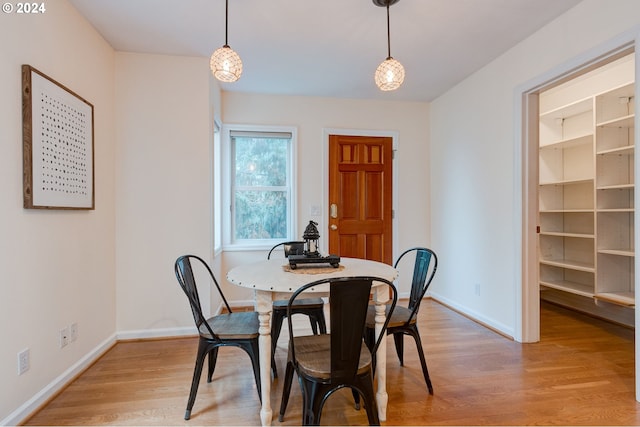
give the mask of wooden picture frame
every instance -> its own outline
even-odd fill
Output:
[[[93,105],[69,89],[29,65],[22,65],[23,156],[23,193],[24,209],[79,209],[90,210],[95,209],[94,178],[94,128]]]

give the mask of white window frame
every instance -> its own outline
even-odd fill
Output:
[[[215,258],[222,250],[222,192],[222,174],[221,137],[221,126],[218,120],[214,119],[214,127],[212,152],[213,156],[212,161],[212,183],[213,193],[212,202],[213,206],[212,210],[213,220],[213,254]]]
[[[294,240],[297,226],[297,128],[288,126],[272,126],[252,125],[224,124],[222,128],[222,224],[223,250],[228,251],[255,250],[264,250],[269,249],[277,243],[288,240]],[[270,239],[259,239],[235,241],[233,237],[234,223],[232,189],[233,181],[231,136],[232,132],[244,132],[263,133],[291,133],[287,178],[288,196],[287,217],[288,225],[286,238]]]

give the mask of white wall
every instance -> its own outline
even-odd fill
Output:
[[[519,244],[521,207],[518,203],[520,191],[520,172],[516,147],[520,144],[515,105],[516,90],[526,83],[574,60],[585,52],[607,43],[619,34],[640,24],[640,3],[636,0],[619,0],[613,1],[585,0],[512,49],[462,82],[432,103],[431,116],[431,132],[432,228],[434,245],[440,249],[441,267],[438,272],[439,278],[431,290],[435,296],[510,335],[517,335],[516,296],[521,283],[520,272],[517,267],[521,251]],[[480,296],[475,293],[475,284],[480,284]]]
[[[297,209],[299,234],[301,235],[310,217],[310,206],[315,205],[328,209],[323,198],[323,152],[327,147],[323,137],[323,129],[345,129],[357,131],[393,131],[399,134],[394,168],[397,173],[397,181],[394,185],[397,198],[396,215],[398,250],[416,245],[431,245],[430,231],[429,130],[429,107],[428,103],[374,101],[347,99],[242,94],[223,91],[222,107],[224,124],[289,125],[297,127],[298,135],[298,205]],[[224,252],[223,265],[225,272],[239,263],[265,259],[267,252]],[[249,291],[228,284],[227,292],[232,300],[252,300]],[[407,292],[409,287],[401,286],[400,292]],[[319,225],[323,240],[323,224]]]
[[[115,262],[114,117],[113,80],[114,54],[112,49],[86,21],[64,0],[46,2],[46,13],[38,15],[1,14],[0,19],[0,94],[0,180],[2,187],[0,194],[0,270],[2,274],[0,297],[0,423],[15,423],[38,404],[44,388],[65,375],[72,375],[87,354],[101,351],[115,336]],[[95,211],[25,210],[22,206],[22,151],[21,64],[29,64],[79,94],[94,105],[95,191]],[[77,321],[79,335],[77,341],[60,350],[58,343],[59,330]],[[29,347],[31,355],[31,369],[21,376],[17,376],[17,352]]]
[[[147,336],[151,334],[170,335],[188,327],[195,329],[186,297],[179,287],[173,270],[176,257],[189,252],[210,261],[211,247],[211,145],[213,131],[211,111],[215,108],[214,90],[210,93],[210,74],[207,58],[179,57],[125,53],[116,53],[116,116],[117,132],[116,183],[118,195],[117,217],[117,329],[121,337]],[[203,286],[200,297],[207,307],[209,299],[208,286]]]

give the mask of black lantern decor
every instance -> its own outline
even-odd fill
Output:
[[[319,247],[318,242],[320,235],[317,228],[318,223],[310,220],[303,234],[303,239],[305,240],[304,251],[302,255],[289,255],[288,260],[289,258],[290,269],[296,269],[299,264],[320,264],[325,263],[330,265],[336,269],[339,265],[340,257],[336,255],[321,256],[318,250]]]
[[[313,221],[309,221],[309,223],[306,228],[303,234],[303,238],[305,241],[304,255],[311,257],[318,257],[321,255],[318,251],[318,241],[320,236],[319,232],[317,228],[317,223]]]

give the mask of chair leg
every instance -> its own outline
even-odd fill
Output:
[[[376,339],[375,334],[375,330],[372,328],[365,328],[364,336],[364,340],[367,347],[371,352],[373,348],[374,347]],[[376,358],[376,354],[372,352],[372,370],[375,374]]]
[[[308,315],[309,320],[313,335],[318,335],[318,323],[316,318],[312,315]]]
[[[372,350],[374,345],[375,345],[375,330],[372,328],[367,328],[369,327],[365,328],[364,339],[365,343],[370,351]]]
[[[303,425],[312,425],[316,426],[320,425],[321,414],[324,403],[325,391],[321,384],[312,381],[308,381],[300,377],[299,378],[303,391],[304,400],[303,398]]]
[[[428,388],[429,394],[433,396],[433,389],[432,385],[428,371],[426,361],[424,354],[422,345],[419,333],[417,328],[412,328],[408,330],[414,339],[416,343],[417,349],[421,363],[424,378]]]
[[[272,348],[272,362],[271,366],[274,378],[278,378],[277,368],[275,361],[275,353],[279,336],[280,335],[283,322],[285,316],[282,316],[280,312],[274,310],[272,313],[271,323],[272,322],[271,328]]]
[[[375,399],[375,397],[370,398],[372,399],[367,399],[367,402],[365,406],[369,423],[369,425],[374,426],[379,426],[380,424],[378,415],[378,411]]]
[[[199,343],[194,370],[194,371],[190,393],[184,418],[185,420],[189,420],[192,408],[194,404],[201,375],[205,357],[209,350],[209,346],[207,342],[201,339]]]
[[[355,405],[354,405],[356,410],[360,410],[361,409],[360,402],[360,395],[358,391],[356,389],[352,388],[352,394],[354,399]]]
[[[253,371],[260,402],[262,402],[260,373],[259,354],[259,348],[258,339],[249,341],[247,346],[243,347],[250,357],[252,363]]]
[[[208,354],[208,372],[207,381],[208,383],[212,382],[212,378],[215,368],[217,360],[218,348],[219,347],[214,347],[216,348],[211,349]]]
[[[375,398],[375,393],[373,387],[373,378],[371,373],[369,373],[356,382],[358,390],[362,395],[368,419],[370,425],[380,425],[380,420],[379,420],[377,404]]]
[[[319,327],[320,334],[327,334],[326,323],[323,309],[320,309],[320,311],[316,319]]]
[[[293,376],[294,370],[292,362],[288,362],[286,366],[285,377],[283,385],[283,389],[281,402],[278,421],[283,422],[285,412],[288,404]]]
[[[272,341],[272,345],[273,349],[275,349],[282,327],[283,321],[286,316],[281,315],[280,312],[274,310],[272,313],[272,317],[271,321],[272,321],[271,329]]]
[[[274,379],[279,377],[278,376],[277,369],[275,361],[275,352],[272,353],[271,367]]]
[[[393,334],[395,345],[396,350],[400,363],[401,366],[404,366],[403,361],[403,348],[404,350],[403,339],[404,334],[403,332],[399,332]]]

